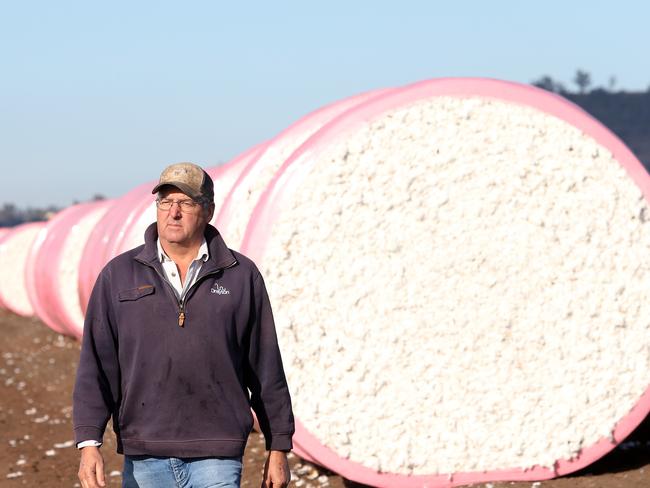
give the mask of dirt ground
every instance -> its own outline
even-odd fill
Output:
[[[71,394],[79,352],[79,344],[73,339],[54,333],[36,319],[22,318],[0,309],[0,487],[24,486],[65,487],[79,486],[76,474],[78,466],[78,452],[73,445],[71,414]],[[513,487],[518,488],[629,488],[650,487],[650,420],[646,420],[636,432],[608,456],[579,473],[565,478],[534,483],[528,482],[482,483],[474,486],[489,488]],[[305,462],[291,453],[292,487],[313,488],[358,488],[362,486],[345,480],[334,474]],[[265,455],[263,439],[260,434],[252,433],[246,450],[242,487],[259,487]],[[102,451],[106,462],[107,486],[120,486],[121,480],[122,458],[115,453],[115,442],[111,432],[106,438]]]

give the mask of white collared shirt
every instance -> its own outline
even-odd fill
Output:
[[[203,263],[209,259],[209,252],[207,242],[204,237],[196,257],[189,266],[185,279],[185,283],[181,284],[180,274],[176,264],[165,252],[158,238],[156,243],[158,252],[158,257],[161,263],[166,278],[172,285],[177,298],[182,301],[190,287],[196,282]],[[103,444],[95,440],[87,440],[77,444],[78,449],[88,446],[100,446]]]
[[[157,242],[158,256],[162,266],[165,277],[172,285],[177,298],[181,301],[183,301],[188,290],[196,282],[203,264],[209,259],[209,252],[207,242],[204,237],[202,243],[198,250],[197,255],[188,268],[184,283],[181,283],[180,273],[176,264],[165,252],[158,238]]]

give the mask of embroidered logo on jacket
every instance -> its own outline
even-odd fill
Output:
[[[220,286],[216,280],[210,291],[215,294],[223,295],[230,294],[230,291],[221,285]]]

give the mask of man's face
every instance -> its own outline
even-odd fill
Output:
[[[157,227],[160,240],[163,244],[168,243],[184,245],[193,245],[201,242],[205,227],[212,217],[214,210],[214,203],[207,210],[200,205],[197,205],[190,210],[182,209],[178,203],[173,203],[169,210],[162,210],[157,207]],[[180,191],[177,187],[163,188],[159,194],[159,199],[169,199],[177,201],[186,200],[192,200],[189,196]]]

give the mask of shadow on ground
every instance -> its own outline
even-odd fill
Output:
[[[637,428],[633,433],[608,454],[594,463],[579,471],[567,476],[570,477],[578,477],[586,474],[597,475],[608,473],[616,473],[640,468],[650,463],[650,414]]]

